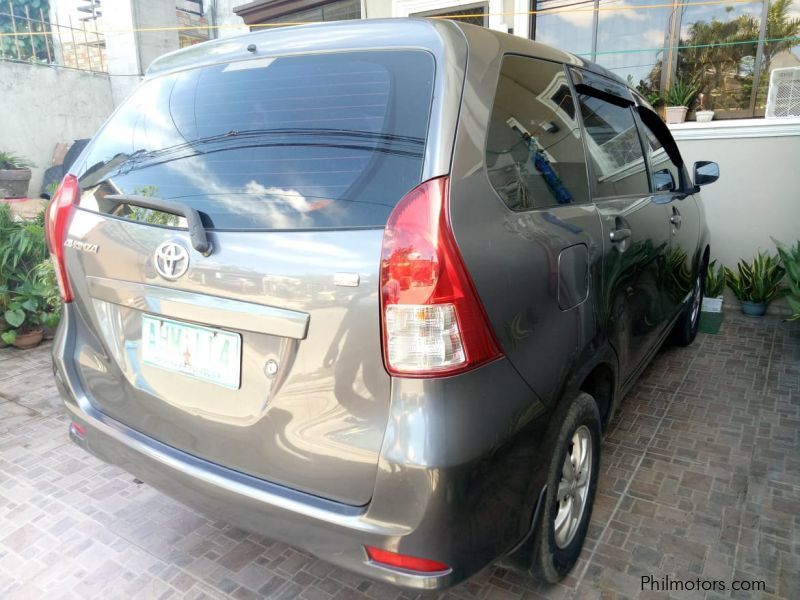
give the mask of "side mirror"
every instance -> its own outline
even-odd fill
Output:
[[[699,161],[694,163],[694,180],[695,186],[701,186],[710,184],[718,180],[720,175],[718,163],[709,161]]]

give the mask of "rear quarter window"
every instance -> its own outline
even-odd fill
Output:
[[[499,196],[508,207],[514,210],[538,209],[587,202],[589,198],[584,149],[574,101],[563,65],[533,58],[508,55],[503,60],[487,135],[486,164],[489,180]]]
[[[89,145],[77,174],[82,188],[81,207],[163,225],[177,224],[176,220],[105,199],[111,194],[137,194],[181,201],[200,211],[208,227],[219,229],[315,229],[383,226],[394,206],[404,194],[420,182],[432,97],[435,64],[432,55],[424,51],[371,51],[255,59],[205,67],[157,77],[142,84]]]

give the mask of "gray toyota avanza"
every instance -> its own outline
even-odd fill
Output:
[[[204,43],[161,57],[85,149],[51,201],[46,230],[66,309],[53,348],[54,373],[71,419],[70,436],[79,446],[193,507],[249,530],[283,541],[363,575],[413,589],[448,588],[496,561],[556,581],[573,567],[584,541],[599,473],[601,437],[618,403],[668,335],[685,345],[694,339],[710,244],[698,190],[719,176],[715,163],[695,163],[691,176],[666,126],[637,92],[600,66],[532,41],[446,20],[405,19],[344,22],[290,27]]]

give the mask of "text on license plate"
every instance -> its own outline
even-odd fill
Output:
[[[241,335],[220,330],[142,314],[142,359],[143,363],[166,370],[176,372],[233,389],[238,389],[240,384],[241,348]]]

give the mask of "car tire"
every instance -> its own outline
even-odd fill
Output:
[[[680,317],[673,328],[672,338],[675,343],[681,346],[688,346],[695,340],[698,331],[702,300],[705,283],[705,277],[706,267],[703,265],[696,276],[691,298]]]
[[[598,478],[601,441],[601,423],[597,404],[588,393],[580,393],[569,406],[557,435],[554,449],[548,470],[547,485],[541,519],[535,535],[532,560],[530,571],[532,575],[547,582],[554,583],[562,579],[574,565],[578,558],[588,529]],[[580,514],[574,514],[580,507]]]

